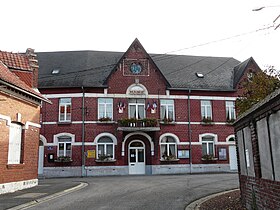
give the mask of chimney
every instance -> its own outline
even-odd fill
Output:
[[[33,88],[38,88],[38,73],[39,69],[38,62],[37,57],[36,59],[37,56],[34,51],[35,51],[35,50],[31,48],[27,48],[26,53],[27,56],[29,60],[29,64],[32,69],[33,74],[32,85]]]

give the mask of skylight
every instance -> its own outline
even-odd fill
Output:
[[[59,74],[60,70],[61,69],[53,69],[52,72],[52,74]]]
[[[196,73],[196,76],[199,78],[203,78],[205,76],[201,73]]]

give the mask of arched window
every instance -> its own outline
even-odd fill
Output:
[[[103,136],[97,140],[97,149],[96,147],[97,153],[97,159],[102,160],[110,160],[115,159],[114,148],[114,143],[112,139],[110,137],[106,136]]]
[[[215,156],[214,147],[214,137],[209,135],[210,136],[203,136],[202,139],[202,156],[209,155],[213,156],[213,157]]]
[[[60,157],[70,157],[71,159],[72,153],[72,147],[71,142],[72,144],[72,138],[68,136],[61,136],[57,138],[58,144],[58,151],[57,156]]]
[[[177,157],[177,145],[176,141],[173,137],[169,136],[165,136],[161,139],[160,143],[161,157],[161,159],[165,160],[176,159]]]

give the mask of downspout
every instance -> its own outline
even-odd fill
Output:
[[[191,175],[192,171],[192,150],[191,146],[192,148],[191,142],[192,144],[191,135],[191,120],[190,113],[191,115],[190,104],[190,99],[191,89],[189,89],[188,100],[188,129],[189,145],[189,156],[190,172]]]
[[[84,112],[85,108],[85,95],[84,88],[82,85],[81,89],[82,87],[82,177],[85,177],[86,176],[85,169],[85,110]]]

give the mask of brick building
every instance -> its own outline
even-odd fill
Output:
[[[280,121],[280,88],[262,101],[254,106],[240,117],[235,124],[235,130],[237,138],[238,152],[238,161],[241,196],[243,204],[248,209],[280,209],[280,200],[279,196],[280,190],[280,165],[279,161],[280,157],[280,148],[279,139],[280,129],[279,125]]]
[[[39,122],[40,110],[40,105],[42,100],[49,102],[49,101],[36,91],[38,78],[38,68],[35,54],[32,49],[28,49],[26,54],[11,53],[0,51],[0,146],[1,150],[0,165],[0,194],[35,186],[38,182],[37,175],[38,174],[37,165],[39,138],[39,130],[40,126]]]
[[[237,86],[242,78],[258,67],[252,58],[241,63],[233,58],[156,54],[148,54],[137,38],[125,53],[121,52],[88,51],[48,52],[37,53],[40,67],[39,78],[39,89],[43,95],[52,101],[52,105],[43,104],[42,115],[41,143],[42,147],[41,156],[45,158],[41,172],[46,176],[81,176],[135,174],[160,174],[225,171],[237,171],[234,132],[231,124],[235,118],[234,104],[238,93]]]

